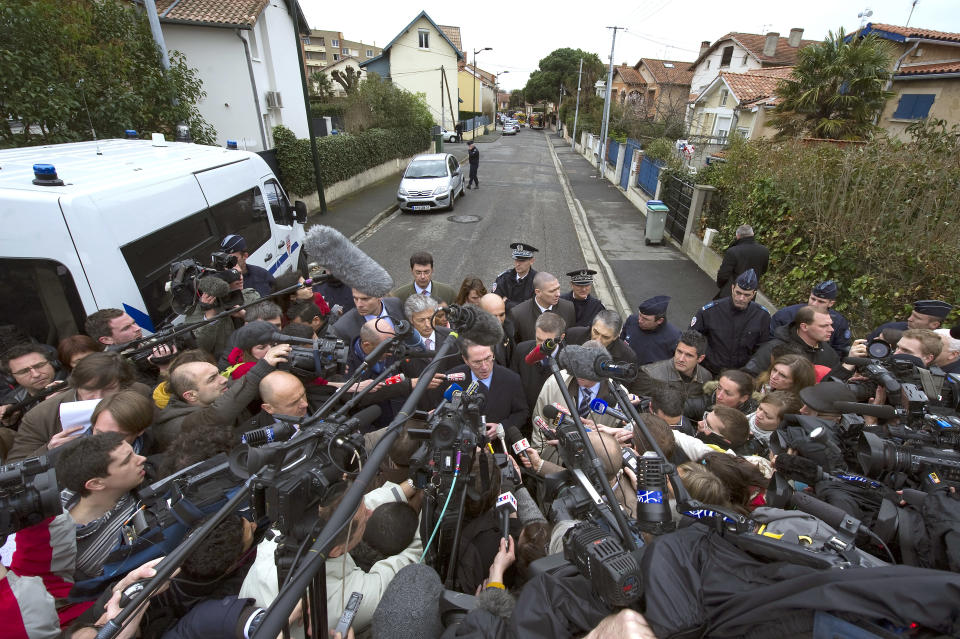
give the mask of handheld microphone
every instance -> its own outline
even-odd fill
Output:
[[[639,477],[640,467],[638,458],[635,452],[631,449],[627,447],[621,448],[622,467],[631,470],[635,475]]]
[[[607,414],[626,424],[628,429],[632,429],[632,420],[627,415],[615,408],[610,407],[606,401],[600,398],[594,398],[591,402],[590,407],[592,412],[602,415]]]
[[[507,447],[505,441],[505,433],[504,428],[502,424],[497,424],[497,437],[501,442],[501,446],[505,454],[507,451]]]
[[[536,416],[533,421],[536,426],[541,432],[543,436],[550,440],[557,438],[556,431],[555,429],[549,427],[546,420],[539,416]]]
[[[876,417],[880,419],[889,420],[897,417],[897,410],[892,406],[884,404],[883,405],[840,401],[834,401],[834,408],[844,413],[851,413]]]
[[[455,383],[453,383],[447,388],[443,394],[444,400],[449,401],[457,394],[462,392],[462,387]]]
[[[280,421],[272,425],[260,428],[249,431],[241,436],[241,443],[251,446],[257,447],[277,441],[285,441],[291,438],[299,430],[298,425]]]
[[[406,378],[403,372],[395,375],[388,377],[381,382],[385,385],[392,385],[403,382]]]
[[[344,310],[342,306],[336,303],[332,308],[327,318],[327,323],[332,326],[334,324],[339,320],[342,315]]]
[[[556,341],[551,338],[544,341],[542,344],[538,345],[525,356],[524,360],[527,365],[534,365],[548,357],[553,355],[558,347]]]
[[[605,378],[613,378],[627,380],[632,380],[637,377],[638,371],[636,364],[625,362],[614,362],[608,355],[600,355],[593,362],[594,373],[599,376]]]
[[[458,373],[448,373],[445,377],[446,381],[454,382],[458,382],[466,380],[466,373],[460,372]]]
[[[542,411],[544,416],[551,420],[555,426],[559,426],[565,423],[573,423],[566,413],[566,411],[562,411],[555,405],[545,405]]]
[[[595,360],[602,355],[610,356],[606,350],[601,348],[593,348],[568,344],[557,356],[558,365],[574,377],[594,381],[598,381],[602,378],[595,373]]]
[[[509,519],[511,514],[517,512],[517,503],[516,499],[510,491],[499,494],[496,502],[495,509],[500,514],[501,533],[504,540],[509,540]]]
[[[667,482],[664,471],[664,462],[655,451],[645,451],[639,461],[639,471],[637,475],[637,521],[651,525],[656,529],[665,529],[668,524],[672,524],[672,519],[667,492]]]
[[[384,297],[393,289],[393,280],[386,270],[347,239],[343,234],[329,226],[315,225],[307,233],[303,244],[304,248],[313,260],[324,265],[331,274],[346,285],[374,297]]]
[[[396,336],[403,337],[402,343],[408,347],[419,350],[424,350],[425,346],[421,335],[419,331],[415,330],[411,323],[405,320],[392,320],[394,324],[394,331]]]
[[[468,386],[464,394],[471,396],[476,395],[479,388],[479,382],[474,379]]]
[[[508,430],[512,442],[511,447],[514,454],[519,455],[532,447],[528,441],[517,428],[511,426]]]

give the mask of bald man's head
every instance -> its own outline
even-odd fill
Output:
[[[395,335],[393,329],[387,321],[376,318],[364,323],[360,330],[359,336],[360,340],[360,346],[364,353],[368,354],[378,345],[384,340],[392,338]]]
[[[296,417],[304,417],[308,409],[305,389],[299,378],[289,372],[281,371],[274,371],[265,376],[260,382],[259,390],[262,401],[262,408],[265,412],[275,415],[286,415]]]
[[[503,298],[494,293],[489,293],[484,295],[480,298],[479,305],[482,309],[495,316],[502,324],[505,319],[505,303]]]

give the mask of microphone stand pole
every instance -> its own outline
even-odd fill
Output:
[[[589,457],[594,479],[599,485],[620,531],[623,542],[627,547],[627,551],[635,551],[638,547],[624,515],[603,471],[600,459],[589,439],[578,412],[575,408],[577,405],[573,400],[564,381],[558,365],[555,358],[547,356],[545,360],[562,395],[566,404],[570,409],[570,416],[583,442]]]
[[[345,493],[339,505],[332,513],[327,523],[317,536],[317,540],[305,556],[306,560],[296,574],[290,577],[269,608],[253,639],[273,639],[278,636],[301,595],[324,567],[335,538],[353,517],[370,481],[375,477],[383,460],[395,440],[400,434],[402,425],[413,415],[417,404],[427,389],[428,384],[418,384],[388,427],[384,436],[369,454],[366,464]],[[432,360],[421,374],[422,378],[431,379],[439,367],[442,360],[456,347],[457,331],[451,331],[450,336],[455,339],[446,339]],[[325,598],[316,610],[309,611],[311,616],[316,614],[319,621],[325,624],[327,615]]]

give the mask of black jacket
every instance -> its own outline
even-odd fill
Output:
[[[737,239],[726,251],[717,274],[716,283],[720,290],[717,297],[729,296],[731,285],[740,274],[752,268],[756,271],[758,278],[762,278],[768,268],[769,258],[769,250],[763,245],[758,243],[753,236]]]
[[[778,327],[774,332],[774,337],[760,346],[750,360],[742,369],[753,375],[757,375],[766,370],[770,366],[771,352],[774,347],[780,344],[791,343],[798,344],[803,350],[803,354],[812,364],[825,366],[832,369],[841,362],[839,355],[828,343],[821,343],[816,347],[810,346],[798,336],[796,327],[789,325]]]

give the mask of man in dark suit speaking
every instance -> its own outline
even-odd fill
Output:
[[[495,364],[492,349],[488,346],[478,345],[466,339],[460,338],[460,348],[465,364],[452,369],[447,374],[465,372],[471,377],[464,381],[464,388],[473,381],[478,382],[478,390],[486,399],[484,407],[486,433],[488,438],[495,439],[499,423],[506,429],[511,426],[522,429],[529,414],[521,380],[518,374],[505,367]]]
[[[573,326],[576,322],[576,312],[573,303],[560,297],[560,284],[556,277],[549,273],[540,271],[533,278],[534,297],[526,300],[510,309],[509,314],[516,328],[515,339],[517,343],[535,339],[535,324],[537,319],[543,312],[551,311],[559,315],[564,321],[566,326]]]

